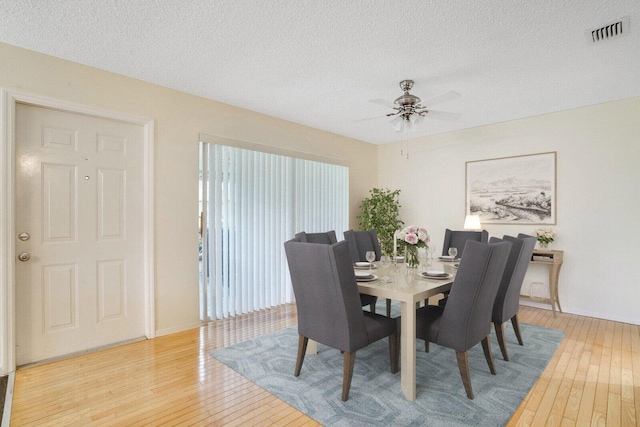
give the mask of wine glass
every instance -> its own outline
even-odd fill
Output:
[[[429,257],[432,261],[433,257],[433,256],[436,250],[436,248],[435,244],[430,244],[427,248],[427,250],[429,254]]]
[[[449,256],[453,259],[451,260],[453,263],[456,257],[458,252],[456,247],[450,247],[448,250],[448,252]]]
[[[387,255],[383,255],[380,259],[380,265],[383,270],[384,268],[385,275],[382,279],[383,282],[387,282],[390,281],[389,277],[387,276],[388,272],[388,268],[390,267],[391,263],[391,257]]]
[[[365,255],[366,260],[369,262],[369,267],[370,265],[369,271],[371,275],[372,272],[372,268],[373,264],[372,264],[375,259],[376,256],[374,251],[367,251]]]

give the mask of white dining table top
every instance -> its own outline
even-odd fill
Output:
[[[358,281],[358,288],[360,293],[372,295],[379,297],[408,302],[417,302],[422,301],[427,298],[449,290],[454,279],[457,268],[447,263],[442,263],[434,261],[429,268],[429,270],[439,270],[450,274],[450,278],[442,279],[425,278],[419,274],[423,271],[419,268],[411,268],[402,263],[389,267],[388,271],[379,267],[373,272],[378,276],[378,280],[364,282]],[[387,275],[391,280],[391,282],[385,282],[381,279]]]

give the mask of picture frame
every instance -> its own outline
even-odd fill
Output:
[[[556,224],[556,176],[557,151],[541,153],[472,161],[467,161],[465,170],[466,215],[479,215],[482,224],[531,224],[552,225]]]

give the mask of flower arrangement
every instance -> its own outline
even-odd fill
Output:
[[[411,225],[397,232],[396,239],[401,241],[400,245],[406,249],[406,263],[411,267],[416,267],[419,263],[417,249],[423,247],[428,247],[430,240],[427,230],[423,227],[418,227],[414,225]]]
[[[549,244],[553,242],[555,236],[555,232],[549,228],[539,228],[534,230],[532,234],[537,240],[540,244],[541,248],[547,248]]]

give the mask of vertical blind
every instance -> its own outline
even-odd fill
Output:
[[[316,232],[334,230],[339,233],[348,229],[348,167],[216,144],[202,143],[202,208],[203,212],[201,284],[201,319],[206,320],[219,319],[292,302],[293,296],[283,243],[299,231]]]

